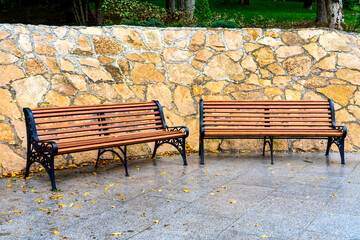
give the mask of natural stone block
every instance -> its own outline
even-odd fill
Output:
[[[237,140],[224,139],[220,145],[220,149],[223,150],[231,150],[235,151],[244,150],[250,150],[255,151],[253,150],[258,150],[261,148],[257,139],[235,139]]]
[[[258,40],[258,43],[269,46],[274,47],[280,46],[285,44],[281,41],[275,39],[271,37],[263,37],[262,39]]]
[[[311,68],[312,63],[310,58],[306,56],[297,56],[289,58],[283,62],[283,66],[288,73],[292,76],[305,76],[309,75]]]
[[[54,91],[49,91],[45,96],[45,102],[47,102],[52,105],[55,106],[62,107],[71,105],[70,104],[70,98],[66,96],[64,96]]]
[[[317,68],[325,70],[335,70],[336,58],[335,54],[331,53],[329,57],[324,58],[313,66],[313,68]]]
[[[277,86],[282,88],[289,87],[291,82],[291,77],[287,76],[275,76],[273,79],[273,85]]]
[[[183,126],[184,120],[184,118],[182,117],[177,113],[173,110],[169,110],[165,108],[163,110],[165,119],[168,126]]]
[[[337,64],[340,66],[344,66],[342,67],[353,69],[360,70],[360,60],[357,55],[349,53],[338,53],[338,60]]]
[[[25,76],[22,70],[16,66],[12,65],[0,65],[0,86],[4,86],[8,84],[10,81],[22,78]]]
[[[248,77],[248,79],[246,81],[246,83],[251,84],[260,85],[259,79],[257,74],[253,73]]]
[[[265,66],[274,62],[275,62],[275,58],[272,51],[270,47],[264,47],[260,49],[255,51],[253,54],[255,56],[255,60],[257,61],[260,66],[261,67]]]
[[[343,108],[341,109],[337,111],[336,111],[335,115],[335,119],[336,123],[350,122],[355,121],[357,120],[345,109]]]
[[[8,173],[15,172],[26,167],[26,160],[13,151],[10,147],[4,144],[0,144],[1,159],[1,163],[3,168],[4,173]]]
[[[332,78],[335,76],[333,72],[321,72],[319,76],[321,77]]]
[[[26,74],[31,76],[39,74],[42,74],[47,72],[47,70],[43,63],[38,59],[27,59],[24,61],[24,65],[26,72]]]
[[[193,36],[190,40],[190,43],[196,45],[203,45],[205,44],[206,32],[207,31],[201,30],[197,30]]]
[[[353,98],[354,100],[354,104],[359,105],[360,105],[360,91],[356,91],[354,94]]]
[[[299,30],[298,33],[299,36],[306,41],[308,41],[313,38],[313,37],[318,36],[324,33],[324,30],[307,29],[303,30]]]
[[[347,105],[350,98],[350,97],[356,89],[356,87],[354,86],[333,85],[332,85],[330,85],[323,88],[316,88],[317,92],[319,92],[323,94],[329,98],[337,102],[343,106],[345,106]]]
[[[73,42],[68,39],[63,40],[57,39],[54,43],[55,48],[58,53],[63,55],[70,54],[71,51],[74,47],[75,46],[74,42]]]
[[[208,60],[214,55],[210,50],[207,49],[203,49],[201,50],[196,54],[195,58],[196,60],[206,62]]]
[[[187,61],[193,54],[192,52],[181,50],[177,48],[165,48],[162,53],[163,56],[165,61],[170,62],[168,61],[173,61],[177,62],[182,61]]]
[[[107,81],[113,81],[113,79],[110,74],[106,72],[100,68],[94,68],[84,67],[80,67],[80,70],[89,78],[93,81],[95,82],[100,80]]]
[[[327,140],[317,140],[305,139],[301,139],[293,142],[292,147],[292,149],[299,151],[309,152],[320,151],[324,151],[326,150]]]
[[[104,56],[99,56],[98,59],[102,64],[110,64],[114,62],[115,62],[116,59]]]
[[[284,69],[276,62],[274,63],[273,63],[267,66],[267,69],[271,71],[274,75],[286,75],[286,73]]]
[[[360,120],[360,107],[358,106],[353,105],[349,105],[348,108],[349,112],[351,113]]]
[[[16,62],[20,59],[15,56],[15,55],[8,53],[7,53],[0,51],[0,64],[11,64]]]
[[[93,35],[102,35],[103,31],[104,30],[100,27],[87,27],[83,29],[80,29],[80,32],[84,34]]]
[[[344,39],[343,39],[335,32],[331,32],[323,34],[319,37],[319,44],[323,47],[328,51],[342,51],[347,52],[351,50]]]
[[[192,96],[189,88],[184,86],[179,85],[176,89],[175,87],[174,96],[174,102],[180,114],[180,115],[184,116],[192,114],[197,112],[196,111],[194,105],[194,101],[192,98]]]
[[[125,50],[124,49],[123,45],[111,38],[96,36],[94,36],[93,39],[94,46],[95,48],[95,52],[98,54],[111,56],[115,56],[123,52]]]
[[[41,101],[43,96],[46,92],[49,86],[49,82],[42,76],[41,75],[37,75],[37,76],[26,78],[13,82],[11,85],[16,92],[16,98],[20,105],[20,107],[26,107],[33,108],[37,107],[37,104]]]
[[[121,83],[117,84],[113,85],[113,86],[118,93],[123,99],[128,99],[135,95],[134,94],[131,90],[127,85],[123,83]]]
[[[100,104],[101,101],[102,100],[97,97],[91,94],[85,93],[87,94],[83,94],[77,95],[74,101],[74,105],[95,105]]]
[[[263,99],[263,95],[262,91],[252,91],[248,92],[234,92],[230,94],[236,99],[234,100],[261,100]],[[227,99],[230,100],[232,99]],[[212,100],[211,98],[210,100]]]
[[[190,33],[192,31],[188,30],[164,30],[163,32],[164,36],[164,40],[167,41],[174,41],[184,37]],[[203,31],[204,33],[204,37],[205,35],[205,31]],[[202,30],[197,30],[200,31]]]
[[[205,68],[203,73],[215,80],[218,80],[224,78],[233,74],[241,72],[242,70],[240,66],[229,58],[222,54],[219,54],[212,58],[212,59]]]
[[[13,118],[20,118],[21,116],[21,114],[19,110],[16,105],[16,104],[12,98],[10,91],[8,89],[4,89],[0,88],[1,103],[0,106],[0,113],[3,114],[8,117]]]
[[[236,92],[252,91],[256,91],[262,89],[262,87],[257,85],[247,84],[230,84],[226,86],[224,90],[226,92],[231,92],[229,93]]]
[[[129,75],[130,65],[128,61],[126,60],[121,59],[117,61],[117,62],[122,74],[125,75]]]
[[[222,38],[221,34],[213,34],[215,35],[210,35],[209,34],[208,39],[205,45],[205,46],[209,47],[215,50],[216,51],[224,51],[225,49],[225,45],[222,39]]]
[[[144,43],[140,34],[137,32],[131,29],[127,29],[120,27],[114,27],[113,30],[113,34],[116,39],[125,43],[129,45],[130,47],[135,48],[148,49],[148,48]]]
[[[144,36],[146,41],[151,49],[155,51],[160,49],[164,47],[163,40],[162,42],[160,31],[158,30],[147,30],[143,31]]]
[[[26,52],[30,52],[34,50],[33,49],[30,39],[30,36],[29,35],[21,34],[20,33],[18,40],[19,45],[22,50]]]
[[[243,56],[245,54],[241,51],[227,51],[223,53],[234,61],[236,62],[240,60]]]
[[[326,85],[326,80],[323,78],[314,76],[314,77],[311,78],[305,81],[305,83],[303,85],[307,88],[314,88],[321,87]],[[298,83],[302,82],[302,80],[299,80]]]
[[[270,87],[266,87],[264,91],[264,94],[270,96],[282,95],[283,94],[283,90],[279,89],[280,88]]]
[[[55,73],[60,73],[60,70],[59,65],[55,57],[50,57],[43,55],[40,56],[41,59],[49,69],[50,73],[57,74]]]
[[[112,99],[116,98],[118,95],[117,91],[112,87],[112,85],[105,83],[94,83],[89,86],[90,91],[95,94],[101,98],[104,98],[109,100]]]
[[[54,90],[64,94],[67,95],[74,95],[77,93],[77,89],[62,75],[58,75],[57,73],[51,80],[51,86]]]
[[[72,53],[76,54],[89,56],[88,55],[93,55],[92,47],[90,39],[86,36],[82,34],[80,34],[77,41],[77,46],[78,48]]]
[[[98,60],[94,58],[78,58],[78,60],[82,66],[83,65],[94,67],[99,67],[100,65],[100,64],[99,60]]]
[[[162,82],[165,80],[165,76],[158,71],[153,64],[135,63],[134,67],[130,74],[130,78],[137,84],[147,82]]]
[[[272,74],[270,73],[271,72],[265,69],[260,69],[261,78],[268,78],[272,77]]]
[[[248,70],[254,72],[257,70],[257,65],[252,55],[247,55],[243,61],[242,60],[241,65],[243,68]]]
[[[315,43],[311,43],[303,46],[313,58],[317,61],[327,55],[327,53],[323,48],[319,46]]]
[[[22,119],[17,119],[15,120],[11,120],[10,122],[13,127],[14,127],[17,138],[20,139],[20,143],[22,148],[26,149],[27,145],[27,141],[26,137],[27,133],[26,132],[25,121]],[[19,145],[18,143],[17,145]]]
[[[4,39],[11,35],[10,33],[6,31],[0,30],[0,40]]]
[[[228,81],[210,81],[212,82],[207,82],[205,85],[205,86],[210,92],[214,94],[216,93],[220,93],[227,82]]]
[[[245,29],[245,30],[250,36],[253,41],[255,41],[260,34],[260,30],[256,29]]]
[[[18,57],[19,58],[23,58],[24,55],[22,51],[16,46],[16,44],[9,39],[5,39],[7,40],[2,40],[0,43],[0,50],[2,50],[6,52],[10,53]]]
[[[148,61],[154,64],[155,65],[162,67],[163,67],[164,64],[163,63],[161,58],[158,54],[150,52],[144,52],[146,53],[142,53],[141,56]]]
[[[244,73],[237,73],[239,74],[234,74],[230,76],[230,79],[235,81],[239,81],[237,82],[244,80],[246,76]]]
[[[188,44],[188,39],[184,39],[182,40],[177,41],[174,43],[174,47],[186,48]]]
[[[264,46],[259,44],[248,42],[244,42],[243,45],[244,48],[246,53],[248,53],[260,48]]]
[[[263,35],[268,36],[275,38],[281,37],[280,36],[280,34],[278,32],[274,31],[265,31],[264,30]]]
[[[75,74],[65,73],[65,76],[72,82],[75,87],[81,91],[87,91],[87,83],[85,77],[82,75]]]
[[[283,60],[280,58],[288,58],[288,57],[302,54],[304,51],[302,47],[300,46],[281,46],[283,47],[279,47],[275,52],[276,56],[281,60]]]
[[[229,50],[236,50],[240,48],[242,43],[243,37],[243,36],[242,32],[236,31],[229,31],[225,30],[224,33],[223,33],[226,44]]]
[[[348,136],[352,144],[357,147],[360,147],[360,140],[359,136],[360,128],[360,124],[356,123],[348,123],[346,125],[348,132]]]
[[[145,62],[145,61],[139,54],[135,53],[126,53],[128,54],[124,54],[127,60],[135,62]]]
[[[56,55],[56,53],[52,46],[50,44],[45,36],[34,36],[33,39],[34,44],[35,48],[35,53],[39,54]]]
[[[158,100],[162,106],[167,108],[170,109],[172,108],[171,103],[172,105],[172,93],[168,86],[167,86],[164,84],[149,84],[147,88],[146,99],[146,100],[150,101],[154,100]]]
[[[301,93],[298,91],[290,89],[285,89],[285,99],[288,100],[301,100]]]
[[[181,83],[186,84],[190,84],[199,76],[199,72],[192,68],[189,64],[185,63],[179,63],[177,64],[173,63],[170,63],[166,64],[167,69],[167,73],[169,82]]]
[[[145,98],[145,94],[146,86],[142,85],[131,85],[129,86],[130,88],[136,96],[138,98],[141,100],[144,100]]]
[[[55,29],[54,32],[57,37],[61,39],[64,38],[64,37],[67,33],[68,29],[65,27],[59,27]]]
[[[60,59],[60,67],[62,71],[71,72],[76,72],[75,68],[74,67],[71,62],[65,59],[61,58]]]
[[[286,31],[288,32],[284,32],[281,34],[281,38],[284,43],[288,45],[304,44],[302,43],[304,43],[302,39],[295,33],[291,31]]]
[[[206,63],[205,62],[201,62],[197,60],[194,59],[191,64],[194,68],[200,71],[203,71],[203,67],[204,67]]]

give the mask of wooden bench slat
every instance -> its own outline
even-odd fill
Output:
[[[308,132],[302,131],[286,132],[272,131],[274,132],[269,131],[265,131],[261,132],[260,131],[254,132],[237,132],[231,131],[233,132],[220,132],[222,133],[216,132],[209,132],[205,133],[205,136],[258,136],[263,137],[268,136],[266,137],[273,136],[278,136],[283,137],[281,136],[294,137],[320,137],[341,136],[344,134],[340,131],[336,132]]]
[[[157,125],[162,123],[162,120],[155,120],[157,121],[152,121],[140,122],[124,124],[113,124],[104,126],[96,127],[88,127],[69,129],[50,131],[38,132],[38,136],[54,135],[58,134],[75,133],[84,132],[97,131],[94,133],[99,134],[106,133],[107,131],[105,130],[109,129],[118,128],[126,129],[126,127],[135,126],[139,126],[156,124]],[[101,123],[100,122],[96,125],[100,125]],[[102,131],[99,130],[104,130]]]
[[[93,150],[101,148],[109,147],[113,147],[127,145],[142,143],[147,142],[151,142],[165,139],[174,138],[180,138],[185,136],[185,134],[181,132],[172,132],[171,134],[149,137],[144,138],[127,140],[123,141],[121,140],[113,142],[107,143],[101,143],[87,146],[75,147],[60,149],[59,154],[73,153],[76,152],[88,150]]]
[[[270,113],[285,114],[325,114],[329,114],[332,112],[329,110],[314,110],[298,111],[300,110],[294,111],[281,111],[277,110],[267,111],[263,110],[249,111],[249,109],[245,110],[241,110],[239,109],[235,111],[235,110],[216,109],[204,109],[203,113],[250,113],[248,114],[255,113],[263,113],[263,114],[267,113],[272,114]]]
[[[321,114],[315,115],[317,114],[307,115],[302,115],[298,114],[294,115],[290,114],[204,114],[204,120],[208,118],[219,117],[235,117],[254,118],[260,118],[265,117],[273,119],[275,119],[280,118],[278,119],[285,118],[300,118],[304,119],[309,118],[331,118],[331,115],[329,114]]]
[[[214,106],[209,106],[210,109],[313,109],[329,109],[329,107],[328,105],[324,105],[304,106],[300,105],[292,106],[286,106],[288,105],[280,106],[275,105],[271,106],[272,105],[267,106],[249,105],[212,105]],[[206,106],[205,109],[207,109]]]
[[[260,118],[262,119],[254,118],[250,119],[232,118],[205,118],[204,121],[204,123],[209,122],[255,122],[253,121],[260,122],[304,122],[326,122],[331,123],[331,119],[327,118],[323,119],[315,119],[311,118],[305,119],[291,119],[287,118],[277,119],[272,118],[270,119]]]
[[[66,116],[82,115],[86,115],[102,113],[124,112],[142,111],[149,110],[155,110],[159,109],[155,106],[150,106],[148,107],[143,107],[123,108],[117,108],[101,110],[84,111],[66,112],[54,113],[46,114],[39,114],[33,117],[36,119],[41,118],[61,117]]]
[[[104,106],[117,106],[134,105],[134,104],[141,105],[150,103],[155,104],[153,101],[146,101],[144,102],[137,102],[125,103],[127,102],[119,103],[111,103],[103,104],[91,105],[87,105],[85,106],[94,107],[100,107],[100,108]],[[74,106],[56,107],[37,108],[32,108],[30,109],[33,113],[41,111],[59,109],[71,109],[80,108],[84,108],[84,105],[78,105]]]
[[[66,112],[67,113],[85,111],[100,110],[105,109],[124,108],[130,108],[137,107],[142,106],[140,107],[147,106],[156,106],[156,104],[152,102],[153,103],[141,104],[142,105],[136,104],[129,104],[125,105],[121,104],[117,104],[105,106],[100,106],[102,105],[96,106],[83,107],[75,108],[60,108],[48,109],[46,108],[33,112],[34,117],[36,117],[41,114],[58,113]]]
[[[47,120],[35,120],[35,123],[39,125],[40,124],[50,124],[62,122],[70,122],[79,121],[96,119],[103,118],[120,118],[136,116],[154,115],[158,115],[161,113],[158,111],[148,111],[146,112],[137,112],[121,114],[108,114],[92,116],[75,117],[71,118],[62,118]]]
[[[151,126],[139,127],[122,129],[116,130],[112,130],[87,133],[74,134],[55,136],[44,137],[40,137],[38,138],[42,141],[54,141],[62,139],[73,138],[75,138],[87,136],[94,136],[103,134],[118,133],[122,132],[139,131],[149,129],[159,129],[164,127],[161,125],[156,125],[158,126],[153,125]]]
[[[204,125],[207,126],[331,126],[331,123],[307,123],[309,124],[303,123],[251,123],[245,122],[240,124],[238,123],[219,122],[204,122]]]
[[[226,102],[204,102],[204,108],[211,108],[215,106],[223,106],[221,107],[228,106],[239,106],[237,107],[244,106],[250,106],[248,105],[255,106],[264,106],[266,109],[266,107],[279,106],[304,106],[308,107],[321,106],[329,106],[328,102],[309,102],[299,103],[279,102],[255,102],[251,103],[247,102],[234,102],[236,103],[230,102],[232,103]]]
[[[133,118],[124,119],[116,120],[95,121],[88,122],[84,122],[73,124],[52,125],[50,125],[43,127],[38,127],[37,130],[42,131],[56,129],[72,128],[77,127],[82,127],[96,125],[111,124],[115,123],[134,122],[140,122],[148,120],[159,120],[162,118],[159,116],[153,116],[153,117]]]

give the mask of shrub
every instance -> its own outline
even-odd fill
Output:
[[[210,22],[212,17],[209,5],[208,0],[196,0],[195,3],[194,16],[196,17],[197,21],[202,22]]]
[[[348,10],[352,10],[359,2],[358,0],[343,0],[343,8]]]
[[[156,19],[151,19],[147,21],[144,21],[140,22],[141,27],[142,26],[151,27],[165,27],[165,25],[160,21]]]
[[[238,28],[238,24],[234,23],[236,22],[230,21],[218,20],[220,21],[214,21],[211,25],[212,28]]]

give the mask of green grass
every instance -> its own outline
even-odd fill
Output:
[[[224,0],[209,0],[210,8],[212,12],[227,15],[227,20],[231,20],[236,14],[244,17],[244,23],[250,23],[254,22],[254,19],[264,18],[262,21],[270,20],[276,23],[293,22],[314,21],[316,17],[316,10],[317,4],[313,2],[313,8],[314,9],[310,10],[303,8],[303,2],[291,1],[287,1],[285,2],[281,0],[276,1],[270,0],[251,0],[249,6],[243,6],[239,4],[237,0],[231,0],[229,4],[223,4]],[[161,7],[165,7],[165,0],[141,0],[152,3]],[[344,10],[344,14],[349,14],[351,11]]]

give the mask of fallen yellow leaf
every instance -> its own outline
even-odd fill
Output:
[[[94,204],[96,204],[96,201],[90,201]]]
[[[337,195],[329,195],[329,197],[337,197]]]
[[[261,238],[268,238],[268,236],[266,235],[262,235]]]
[[[74,203],[71,203],[69,206],[70,208],[74,206]]]
[[[124,234],[121,232],[117,232],[119,233],[112,233],[113,236],[117,236],[122,235]]]
[[[168,172],[163,172],[160,174],[166,174]]]
[[[154,223],[159,223],[159,220],[155,220]]]
[[[191,191],[186,189],[184,190],[182,191],[184,192],[191,193],[189,192]]]
[[[59,235],[59,232],[58,231],[54,231],[55,236],[56,235]]]
[[[235,200],[231,200],[230,203],[233,204],[231,203],[236,203],[236,201]]]

